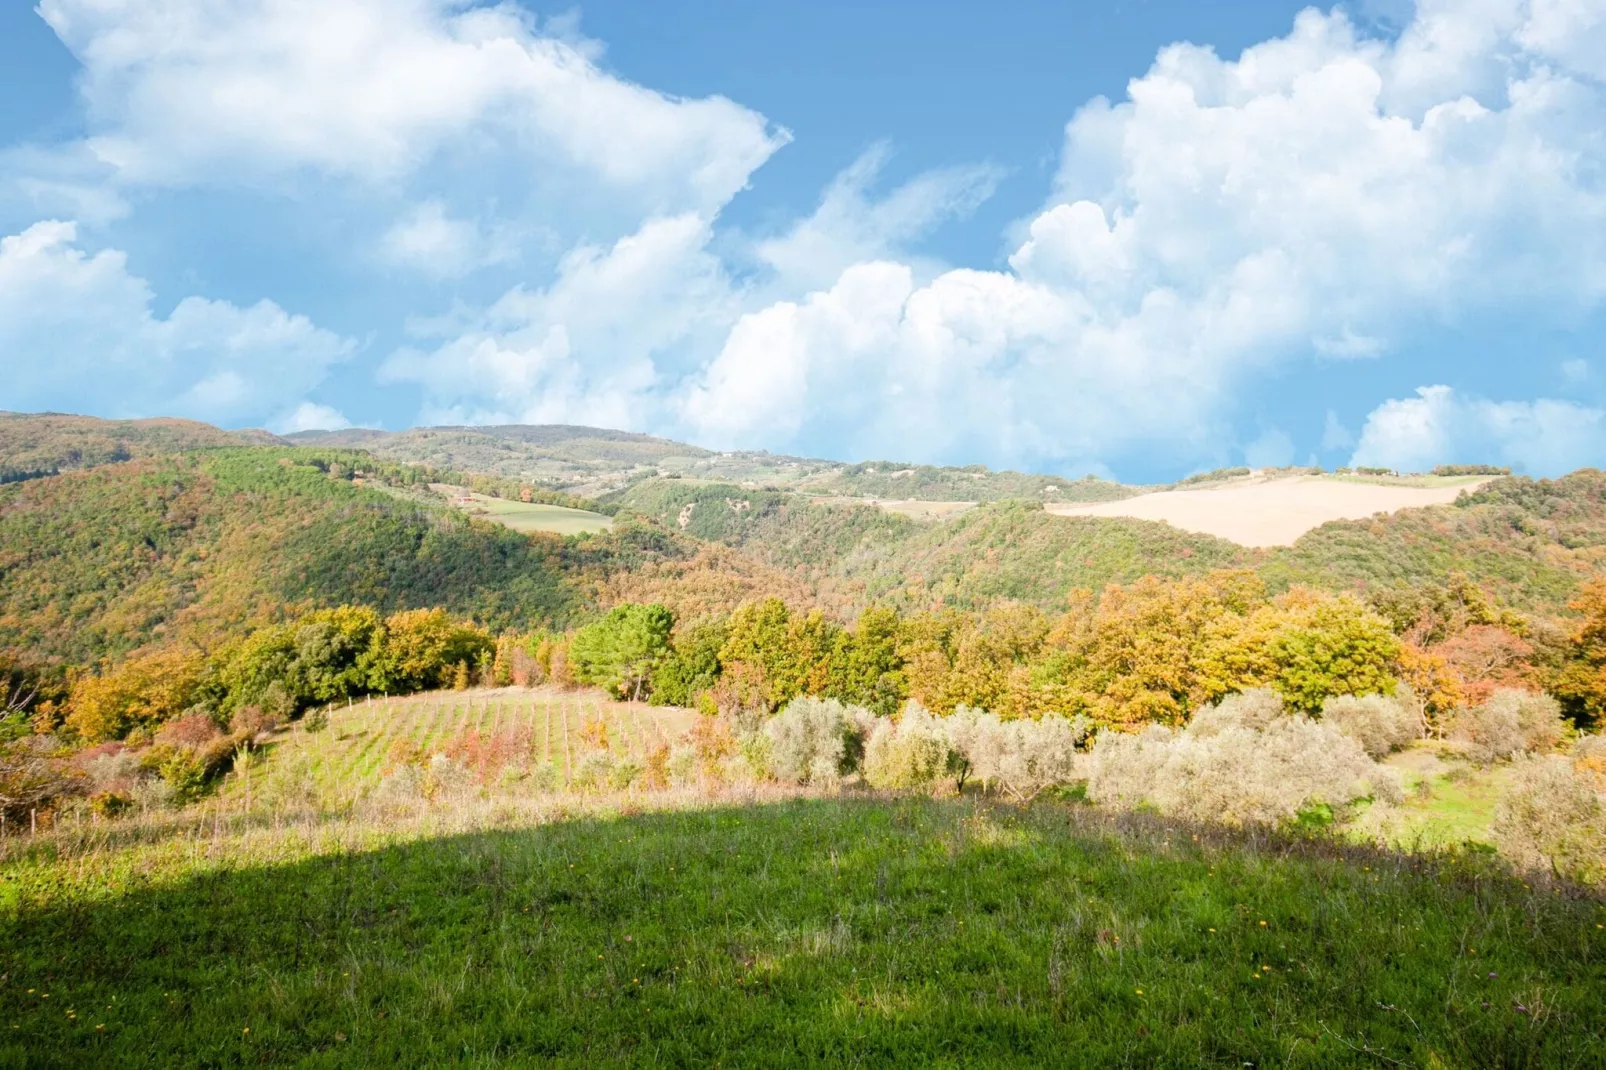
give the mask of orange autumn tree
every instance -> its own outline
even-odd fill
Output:
[[[1569,715],[1576,721],[1598,725],[1606,715],[1606,580],[1598,580],[1585,586],[1569,607],[1582,616],[1571,636],[1565,662],[1557,674],[1551,689]]]
[[[66,726],[84,742],[95,743],[122,738],[135,729],[151,729],[176,718],[196,700],[206,663],[200,652],[171,646],[137,654],[117,666],[105,665],[99,674],[79,677],[73,683],[67,705]]]

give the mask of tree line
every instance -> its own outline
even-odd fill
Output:
[[[1231,694],[1267,687],[1291,710],[1315,713],[1334,695],[1400,694],[1409,697],[1430,729],[1500,688],[1549,689],[1578,724],[1594,723],[1606,709],[1606,582],[1589,586],[1573,605],[1582,621],[1566,635],[1536,632],[1525,618],[1495,606],[1476,586],[1456,578],[1443,587],[1389,590],[1368,598],[1297,587],[1273,597],[1253,571],[1219,570],[1200,577],[1141,581],[1073,594],[1058,614],[1024,603],[1003,603],[981,612],[942,609],[902,614],[886,607],[865,610],[851,625],[773,597],[744,603],[733,612],[682,620],[662,604],[624,603],[576,630],[493,631],[438,608],[384,614],[362,605],[322,609],[252,631],[211,651],[174,645],[152,649],[74,676],[64,701],[45,702],[27,714],[40,731],[61,731],[86,743],[142,737],[166,721],[200,710],[224,725],[246,707],[283,722],[313,707],[373,694],[398,694],[438,688],[503,685],[599,686],[625,699],[727,712],[779,709],[800,696],[827,698],[891,716],[911,698],[938,715],[966,706],[1016,720],[1052,713],[1121,729],[1184,724],[1194,711]]]

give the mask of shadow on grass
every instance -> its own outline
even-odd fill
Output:
[[[1606,1055],[1606,911],[1598,901],[1528,888],[1475,857],[1426,860],[1323,840],[1215,830],[1050,804],[1022,810],[975,802],[856,799],[589,819],[197,872],[155,888],[117,856],[8,867],[0,940],[0,1065],[431,1065],[468,1062],[782,1064],[795,1062],[1254,1065],[1599,1064]],[[88,864],[120,893],[107,900],[69,891]]]

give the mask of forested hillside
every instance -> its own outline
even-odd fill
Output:
[[[947,521],[924,524],[868,505],[816,503],[804,496],[674,480],[650,480],[614,498],[613,503],[699,538],[721,542],[808,581],[823,604],[847,614],[882,601],[905,608],[945,605],[978,610],[999,599],[1027,601],[1049,609],[1061,605],[1068,591],[1133,580],[1147,574],[1182,576],[1246,562],[1250,552],[1218,539],[1191,534],[1149,521],[1054,517],[1032,501],[996,501]]]
[[[275,441],[267,432],[228,432],[204,423],[174,418],[114,421],[64,414],[21,414],[0,412],[0,483],[8,483],[112,463],[208,447],[236,446]]]
[[[32,658],[86,663],[180,634],[204,642],[292,607],[352,602],[387,610],[434,604],[503,626],[565,616],[575,602],[552,546],[503,529],[383,495],[330,472],[327,462],[302,450],[244,449],[149,459],[11,486],[0,492],[0,645]]]
[[[1331,522],[1303,536],[1293,547],[1268,552],[1259,570],[1275,590],[1300,582],[1334,589],[1366,589],[1439,583],[1452,572],[1465,575],[1507,605],[1531,611],[1558,613],[1583,582],[1606,566],[1606,473],[1586,468],[1554,481],[1510,476],[1463,495],[1454,505],[1408,510],[1367,520]]]
[[[941,467],[884,461],[874,461],[844,466],[825,474],[812,477],[803,484],[810,492],[860,497],[941,501],[992,501],[1006,499],[1034,499],[1050,502],[1086,502],[1119,500],[1141,493],[1141,489],[1089,476],[1075,481],[1053,476],[991,470],[983,465],[963,467]]]
[[[997,501],[944,521],[921,523],[865,505],[818,503],[802,495],[672,479],[641,481],[609,501],[697,538],[723,543],[807,580],[823,603],[846,613],[880,601],[907,608],[942,604],[977,610],[1003,598],[1054,608],[1069,591],[1131,581],[1147,574],[1178,577],[1225,567],[1254,567],[1275,592],[1297,584],[1355,592],[1443,582],[1450,574],[1462,574],[1504,603],[1520,610],[1559,614],[1582,582],[1606,565],[1606,474],[1586,469],[1557,480],[1501,479],[1447,506],[1408,510],[1367,520],[1330,522],[1302,537],[1293,547],[1258,551],[1147,520],[1051,515],[1033,501]]]
[[[778,593],[799,604],[810,600],[806,586],[753,560],[650,525],[625,520],[608,533],[582,537],[521,534],[400,493],[383,481],[417,477],[414,470],[394,467],[351,450],[276,447],[217,450],[139,460],[0,487],[0,660],[55,673],[150,646],[181,644],[208,650],[251,627],[314,608],[353,603],[383,612],[437,606],[490,630],[564,627],[616,601],[648,596],[689,617],[732,610],[742,602]]]
[[[352,429],[334,432],[312,431],[289,436],[291,440],[305,445],[359,447],[385,460],[543,483],[558,488],[594,488],[655,473],[658,464],[671,457],[689,461],[708,456],[708,451],[693,446],[634,433],[565,425],[511,425],[507,426],[418,428],[399,432]]]

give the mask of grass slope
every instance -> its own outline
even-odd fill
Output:
[[[564,535],[590,534],[609,530],[613,524],[611,518],[594,512],[560,506],[496,498],[479,494],[470,495],[474,504],[458,506],[469,515],[483,517],[512,530],[522,532],[549,532]]]
[[[5,846],[0,896],[0,1066],[299,1064],[314,1066],[485,1064],[718,1064],[1345,1066],[1598,1065],[1606,1056],[1606,911],[1599,902],[1548,894],[1481,869],[1477,856],[1436,861],[1263,834],[1231,834],[1050,804],[1023,811],[968,801],[880,801],[866,798],[574,819],[452,831],[452,820],[284,825],[206,817],[152,841],[95,830]]]

